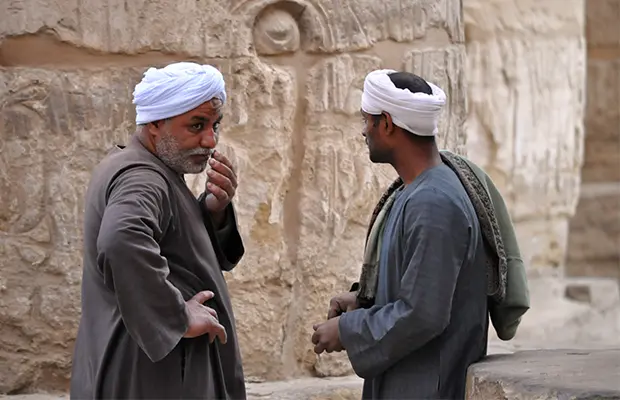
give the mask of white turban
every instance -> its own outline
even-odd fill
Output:
[[[141,124],[173,117],[185,113],[214,98],[219,98],[223,104],[226,100],[225,84],[222,74],[217,69],[210,65],[201,65],[190,62],[177,62],[160,69],[152,67],[145,72],[141,82],[137,84],[133,93],[133,103],[136,107],[136,124]]]
[[[446,101],[446,96],[443,90],[434,84],[427,82],[432,90],[432,94],[420,93],[413,93],[407,89],[398,89],[387,75],[398,71],[386,69],[373,71],[365,77],[361,109],[366,113],[377,115],[383,112],[389,113],[394,124],[408,131],[421,136],[435,136],[438,132],[437,126],[440,113]]]

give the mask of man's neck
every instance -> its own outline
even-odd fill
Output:
[[[413,145],[408,146],[404,146],[395,154],[395,158],[392,165],[400,177],[403,181],[405,185],[412,183],[418,176],[428,169],[432,168],[441,164],[442,162],[440,154],[436,144],[429,145],[424,147]]]

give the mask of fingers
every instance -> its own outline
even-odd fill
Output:
[[[342,310],[340,304],[334,298],[332,299],[331,299],[327,317],[328,320],[332,318],[336,317],[342,313]]]
[[[235,169],[229,159],[224,155],[218,151],[217,150],[213,152],[213,157],[222,164],[230,171],[232,176],[230,177],[235,179],[233,183],[236,187],[237,181],[236,183],[236,178]]]
[[[312,337],[312,342],[315,346],[314,347],[314,351],[316,354],[320,354],[324,351],[326,350],[327,344],[324,340],[320,340],[322,339],[321,335],[322,336],[319,332],[315,332]]]
[[[218,338],[221,343],[224,344],[227,342],[227,334],[225,328],[216,320],[212,319],[210,322],[208,332],[209,340],[210,344],[214,342],[215,338]]]
[[[315,331],[312,336],[311,339],[312,343],[316,345],[319,341],[320,335],[319,333]]]
[[[214,293],[211,291],[201,291],[192,297],[192,300],[194,300],[201,304],[214,297]]]
[[[222,176],[230,181],[232,187],[236,188],[237,184],[237,178],[233,168],[229,161],[226,163],[219,161],[218,157],[209,159],[209,163],[213,171],[217,172]],[[215,154],[221,154],[220,152]]]
[[[230,183],[224,184],[228,188],[226,189],[211,181],[211,178],[207,184],[207,188],[208,192],[214,196],[220,202],[226,202],[235,195],[235,191],[230,185]]]
[[[219,323],[216,325],[215,332],[216,336],[217,336],[222,344],[226,344],[227,340],[227,334],[224,327],[220,324]]]
[[[317,354],[321,354],[324,350],[325,352],[325,345],[322,343],[320,343],[314,347],[314,352]]]
[[[222,172],[221,169],[228,168],[212,159],[210,160],[211,165],[215,164],[217,165],[207,172],[208,178],[207,187],[210,192],[220,200],[227,200],[235,195],[236,187],[236,180],[234,176],[232,178],[228,176],[226,172]],[[217,168],[218,165],[221,168]],[[229,173],[233,175],[232,172]]]
[[[214,309],[205,306],[206,311],[217,320],[219,321],[217,313]]]
[[[320,329],[321,324],[317,324],[313,325],[314,332],[311,338],[312,343],[315,345],[314,348],[314,352],[317,354],[321,354],[325,349],[325,345],[326,344],[321,341],[321,332],[318,331],[319,327]]]

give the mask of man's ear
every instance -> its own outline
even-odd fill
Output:
[[[385,123],[385,129],[387,134],[392,134],[394,131],[395,126],[394,126],[391,115],[389,113],[385,113],[385,111],[383,114],[385,118],[384,117]]]
[[[156,137],[160,135],[161,128],[162,124],[162,121],[154,121],[147,124],[147,128],[148,132],[151,137]]]

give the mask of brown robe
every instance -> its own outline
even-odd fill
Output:
[[[105,398],[124,399],[246,399],[246,393],[232,307],[222,270],[229,271],[239,262],[244,253],[233,206],[228,206],[225,226],[219,231],[215,230],[207,211],[201,205],[202,194],[197,200],[180,176],[158,159],[134,137],[127,147],[116,146],[95,169],[85,199],[82,296],[82,313],[74,351],[70,398],[81,399]],[[190,339],[182,338],[188,326],[183,303],[202,290],[212,290],[216,296],[206,304],[217,311],[220,323],[225,327],[228,337],[226,345],[217,340],[211,345],[206,335]]]

